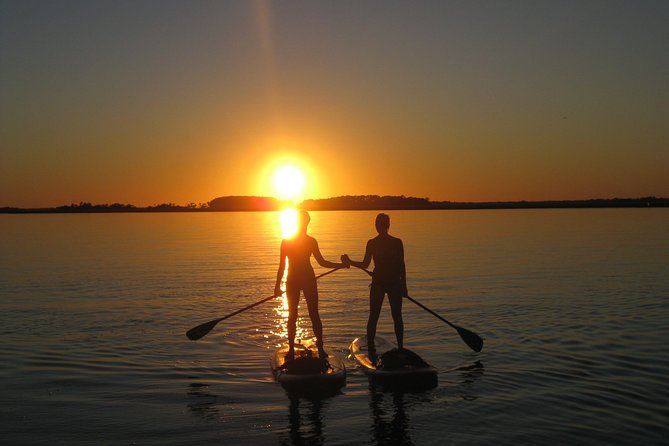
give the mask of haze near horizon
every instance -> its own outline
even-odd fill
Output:
[[[368,194],[414,196],[453,201],[551,200],[654,196],[669,196],[669,131],[666,124],[669,107],[669,3],[661,1],[511,2],[428,1],[422,2],[157,2],[71,2],[0,1],[0,206],[47,207],[75,202],[152,204],[166,202],[205,202],[219,196],[248,195],[278,196],[297,187],[292,180],[277,187],[276,174],[291,165],[301,174],[299,199]]]

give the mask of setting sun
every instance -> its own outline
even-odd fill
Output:
[[[273,180],[274,188],[279,198],[296,200],[302,193],[305,183],[305,177],[301,170],[294,166],[290,165],[285,165],[277,169],[274,174]]]

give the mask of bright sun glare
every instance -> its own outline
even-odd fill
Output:
[[[290,165],[285,165],[276,170],[273,177],[275,190],[279,198],[284,199],[289,199],[294,200],[298,199],[304,188],[305,182],[305,178],[301,170],[294,166]]]

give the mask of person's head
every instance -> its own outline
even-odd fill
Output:
[[[298,233],[305,233],[307,232],[307,228],[310,221],[310,217],[307,211],[305,210],[299,210],[297,216],[297,221]]]
[[[375,223],[376,230],[380,234],[387,234],[389,230],[390,224],[390,218],[387,214],[383,213],[379,213],[376,218]]]

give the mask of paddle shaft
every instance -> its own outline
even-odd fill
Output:
[[[278,296],[271,296],[263,299],[253,304],[247,306],[228,315],[216,320],[220,321],[219,322],[240,313],[243,311],[249,310],[257,305],[259,305]],[[334,268],[329,271],[325,273],[317,275],[315,279],[319,279],[328,275],[338,270],[340,268]]]
[[[450,326],[456,329],[458,328],[457,326],[451,323],[447,320],[424,305],[411,297],[407,295],[405,297],[415,304],[422,308],[431,314],[444,322]]]
[[[444,322],[458,331],[459,327],[453,324],[421,303],[407,295],[403,297],[405,297],[415,304],[427,311],[431,314]],[[373,273],[366,269],[367,268],[357,267],[366,272],[369,276],[373,277]]]
[[[219,322],[254,307],[270,300],[278,296],[274,295],[272,295],[257,302],[249,305],[245,307],[216,320]],[[334,268],[334,269],[316,276],[316,279],[318,279],[336,271],[336,270],[340,268]]]
[[[456,330],[464,342],[473,350],[477,352],[480,352],[483,346],[483,339],[478,335],[466,329],[453,324],[419,302],[407,295],[406,298],[450,326]],[[364,271],[369,275],[373,277],[373,273],[367,270],[366,268],[358,267]]]
[[[222,321],[254,307],[270,300],[278,296],[273,295],[249,305],[225,316],[199,325],[189,330],[187,333],[188,338],[192,340],[196,340],[205,336],[217,324]],[[318,279],[332,273],[341,268],[333,268],[333,269],[317,276],[316,279]]]
[[[217,323],[233,316],[252,308],[276,297],[276,296],[272,295],[259,301],[245,307],[227,315],[216,320],[218,322]]]

